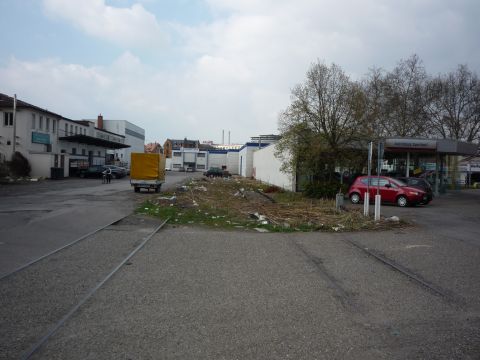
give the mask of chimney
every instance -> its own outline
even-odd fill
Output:
[[[102,129],[103,129],[103,117],[100,113],[100,115],[98,115],[97,122],[97,128]]]
[[[230,145],[231,144],[230,139],[230,129],[228,132],[228,145]]]

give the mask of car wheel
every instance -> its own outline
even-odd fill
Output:
[[[408,201],[406,197],[404,196],[399,196],[397,199],[397,205],[400,207],[406,207],[408,205]]]
[[[351,193],[350,199],[353,204],[357,204],[360,203],[360,195],[357,193],[353,193],[352,195]]]

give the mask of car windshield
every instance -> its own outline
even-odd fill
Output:
[[[394,180],[397,185],[401,187],[403,186],[407,186],[407,183],[401,180],[397,179]]]

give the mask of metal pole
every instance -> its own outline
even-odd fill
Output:
[[[14,94],[13,113],[13,154],[11,155],[15,154],[16,150],[16,109],[17,101],[16,94]]]
[[[405,176],[408,178],[409,177],[409,173],[410,159],[410,152],[407,152],[406,167],[406,172]]]

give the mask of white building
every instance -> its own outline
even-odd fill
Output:
[[[145,130],[142,128],[126,120],[113,120],[103,119],[103,115],[99,115],[96,121],[96,127],[107,131],[122,135],[125,137],[125,144],[131,146],[127,148],[119,149],[109,151],[113,158],[113,160],[121,166],[130,167],[130,156],[132,152],[143,153],[145,150]],[[88,121],[94,121],[93,119]]]
[[[253,172],[255,179],[262,181],[262,182],[277,186],[289,191],[296,191],[295,176],[281,171],[282,161],[281,159],[275,156],[275,144],[271,144],[259,150],[258,150],[253,153]]]
[[[268,145],[268,143],[258,143],[248,142],[239,150],[238,157],[239,157],[238,164],[238,174],[243,177],[250,177],[254,176],[253,167],[253,153],[258,150]]]
[[[111,132],[96,128],[94,122],[84,121],[75,121],[23,101],[17,100],[15,123],[13,117],[13,98],[0,93],[0,117],[2,121],[0,128],[0,161],[9,160],[15,150],[19,152],[29,161],[32,169],[31,177],[51,177],[53,168],[60,169],[61,176],[75,176],[79,169],[92,165],[105,163],[107,150],[112,149],[126,148],[125,137]],[[16,140],[13,144],[14,131],[16,135]]]

